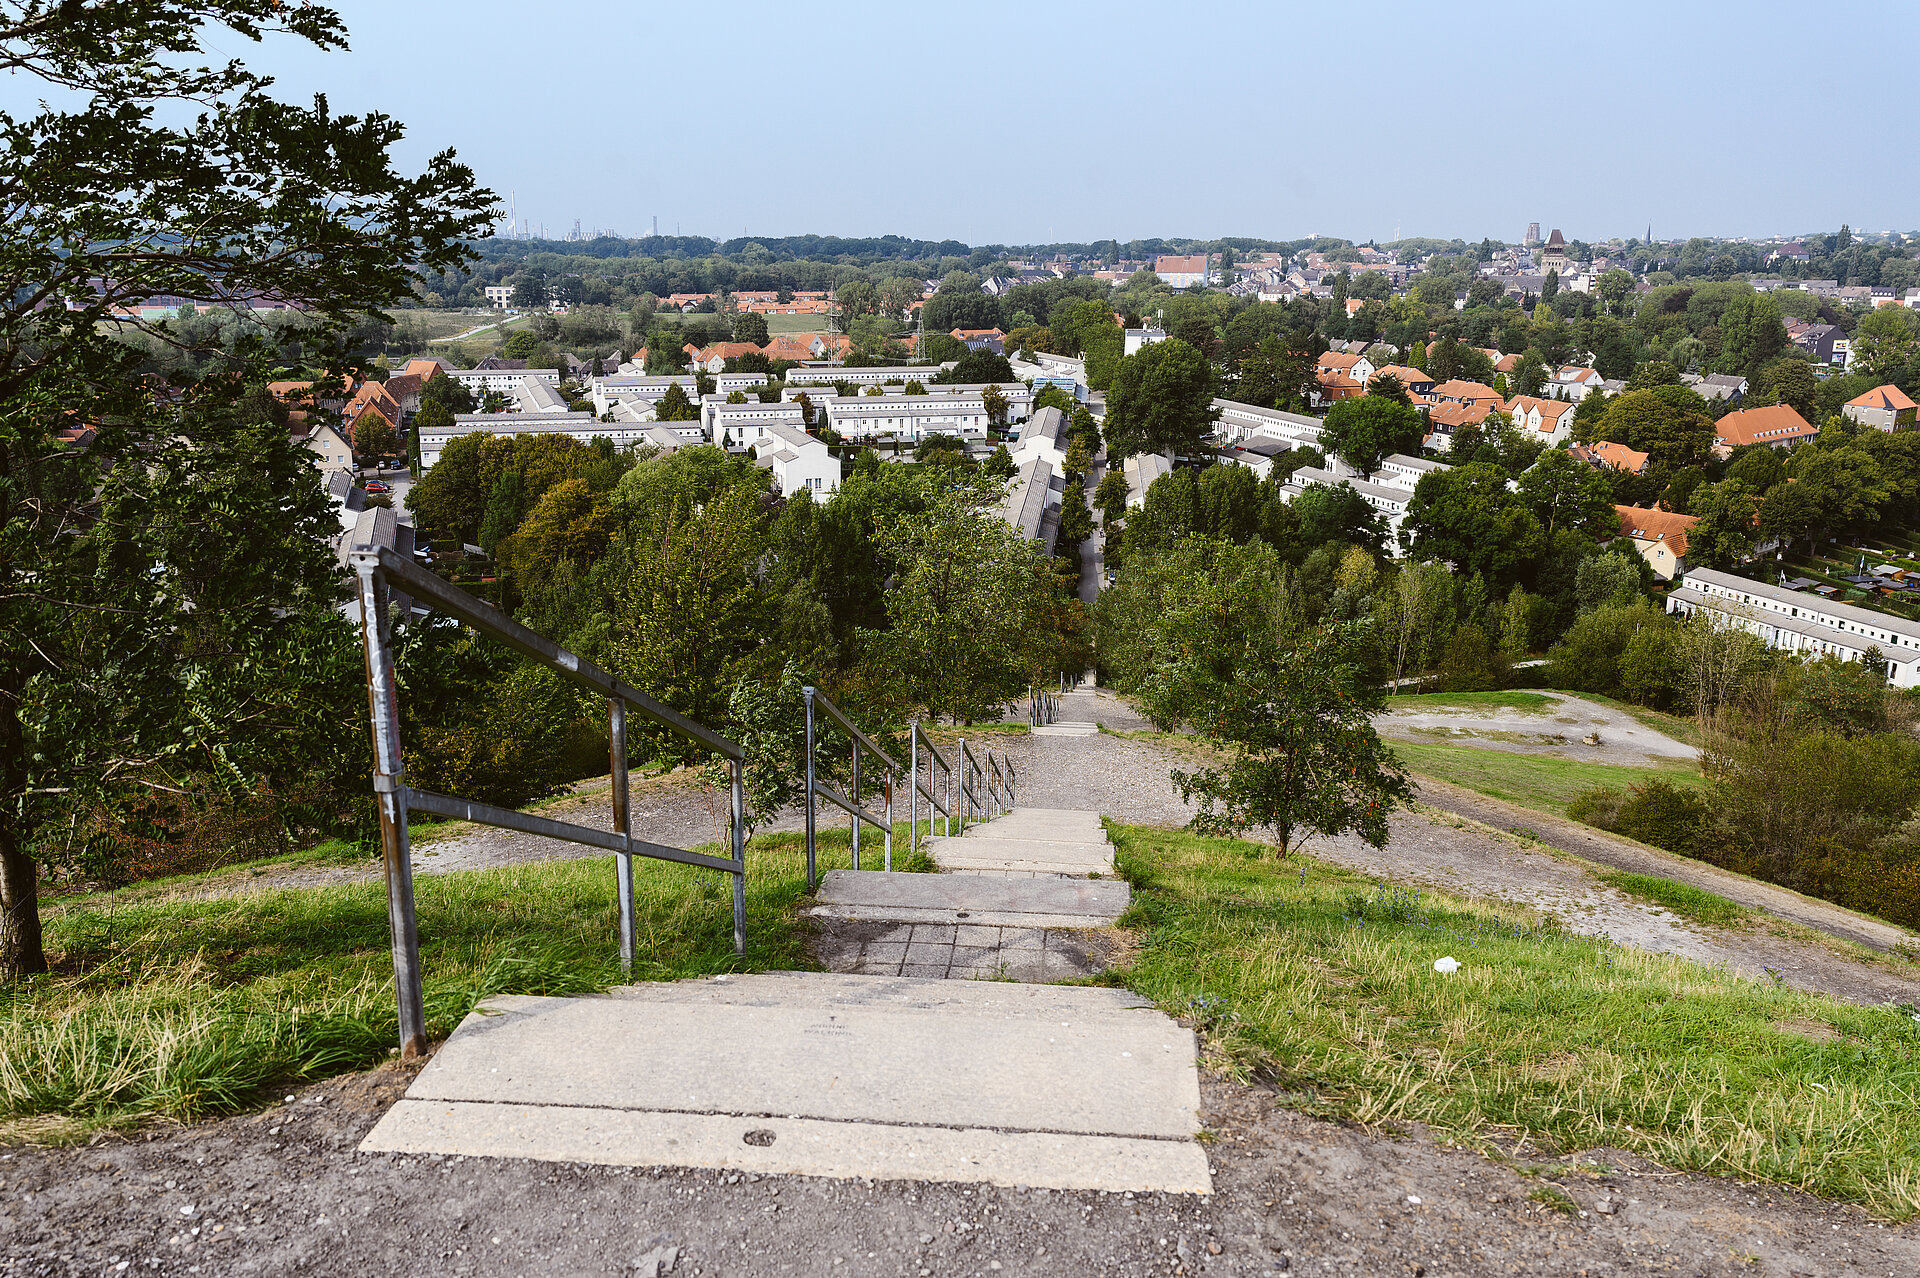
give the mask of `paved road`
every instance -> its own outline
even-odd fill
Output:
[[[1090,607],[1095,601],[1103,581],[1104,569],[1104,530],[1096,509],[1094,534],[1081,546],[1082,570],[1079,586],[1079,598]],[[1089,506],[1093,506],[1094,493],[1106,470],[1106,462],[1102,460],[1095,462],[1083,485]]]

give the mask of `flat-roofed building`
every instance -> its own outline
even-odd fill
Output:
[[[1324,428],[1323,419],[1216,398],[1210,406],[1219,413],[1215,429],[1225,443],[1233,444],[1254,435],[1263,435],[1317,447]]]
[[[841,477],[841,463],[824,442],[785,422],[774,422],[751,446],[757,464],[769,470],[776,490],[789,498],[801,490],[821,499],[837,490]]]
[[[930,435],[951,435],[966,439],[984,439],[987,433],[988,421],[984,401],[979,394],[932,394],[909,396],[832,396],[816,402],[816,408],[826,414],[826,424],[843,437],[866,438],[881,436],[918,441]],[[798,415],[798,407],[786,405]]]
[[[520,368],[452,369],[446,375],[461,383],[477,396],[490,391],[512,394],[523,379],[532,378],[551,386],[557,386],[560,380],[558,371],[553,369],[532,369]]]
[[[728,403],[719,395],[703,396],[700,405],[700,420],[713,444],[725,448],[748,448],[767,436],[770,428],[776,424],[785,424],[805,434],[805,424],[801,407],[795,403],[763,403],[752,397],[744,403]]]
[[[1314,484],[1332,487],[1346,485],[1386,518],[1392,536],[1396,542],[1413,494],[1409,489],[1389,486],[1315,467],[1301,467],[1291,473],[1281,491],[1282,499],[1290,503]]]
[[[1859,660],[1876,648],[1888,663],[1888,681],[1899,688],[1920,685],[1920,623],[1715,570],[1693,568],[1668,595],[1668,611],[1682,616],[1704,611],[1759,636],[1767,645],[1816,657],[1830,653],[1844,660]]]

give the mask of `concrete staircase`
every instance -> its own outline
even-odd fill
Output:
[[[1199,1143],[1197,1049],[1193,1034],[1127,991],[1040,984],[1100,970],[1104,940],[1131,899],[1096,813],[1023,808],[928,845],[943,874],[829,870],[809,911],[827,942],[828,973],[781,972],[621,987],[600,998],[497,997],[468,1018],[362,1144],[363,1150],[495,1156],[639,1166],[673,1165],[824,1176],[983,1182],[1053,1188],[1211,1193],[1210,1168]]]

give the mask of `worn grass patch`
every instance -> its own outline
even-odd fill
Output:
[[[1303,856],[1276,864],[1257,845],[1139,827],[1112,826],[1119,867],[1136,889],[1134,913],[1144,930],[1134,963],[1113,976],[1199,1027],[1214,1068],[1269,1077],[1305,1110],[1369,1123],[1424,1122],[1461,1137],[1520,1135],[1564,1152],[1606,1146],[1631,1150],[1674,1167],[1791,1185],[1903,1220],[1920,1210],[1920,1025],[1897,1009],[1866,1008],[1567,933],[1510,908],[1386,887]],[[1812,1022],[1843,1036],[1826,1043],[1780,1026]],[[1447,954],[1462,964],[1451,977],[1435,973],[1432,963]]]
[[[1531,712],[1543,712],[1559,704],[1560,698],[1542,693],[1522,691],[1504,690],[1498,691],[1413,694],[1398,695],[1388,698],[1389,710],[1404,711],[1511,708]]]
[[[116,893],[59,902],[46,913],[47,941],[55,972],[0,991],[0,1139],[74,1140],[100,1128],[244,1110],[286,1083],[366,1067],[385,1059],[397,1037],[384,884],[373,880],[337,886],[264,890],[215,899],[146,900],[143,893]],[[612,857],[596,857],[415,878],[429,1035],[443,1038],[480,1000],[497,993],[579,994],[621,983]],[[637,858],[635,876],[640,961],[632,980],[670,980],[722,972],[811,967],[795,906],[805,891],[803,836],[778,832],[749,843],[747,955],[732,953],[730,879],[719,873]],[[846,830],[821,830],[821,869],[849,864]],[[906,856],[903,823],[896,836],[896,869],[931,868]],[[865,863],[880,861],[876,838]]]
[[[1396,740],[1391,744],[1410,770],[1533,809],[1563,816],[1569,803],[1582,792],[1597,787],[1623,788],[1657,778],[1675,784],[1704,785],[1695,763],[1683,759],[1629,767],[1478,748]]]
[[[1596,877],[1630,896],[1659,905],[1675,914],[1708,926],[1735,927],[1748,923],[1755,917],[1754,912],[1736,902],[1694,886],[1659,877],[1622,871],[1599,871]]]

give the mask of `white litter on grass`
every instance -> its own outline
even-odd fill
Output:
[[[1422,1201],[1420,1197],[1413,1195],[1409,1195],[1407,1199],[1408,1203],[1412,1205],[1421,1205]]]
[[[1451,974],[1457,971],[1460,966],[1459,962],[1451,956],[1445,956],[1435,961],[1433,967],[1436,972],[1443,974]]]

